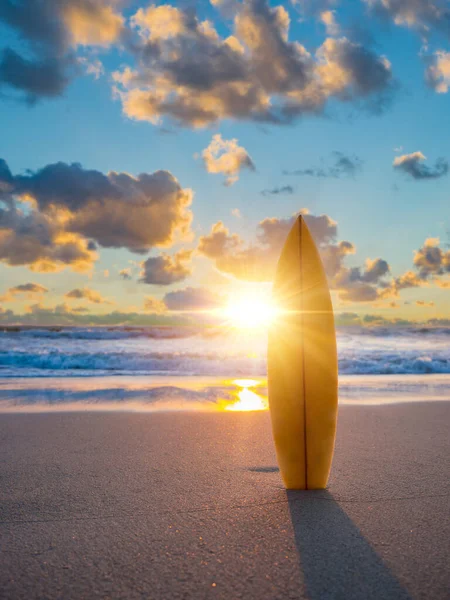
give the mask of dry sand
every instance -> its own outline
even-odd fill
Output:
[[[341,599],[382,600],[416,598],[436,600],[447,598],[450,587],[449,553],[449,443],[450,401],[386,406],[355,407],[345,406],[340,409],[337,444],[331,480],[328,491],[285,493],[277,470],[267,413],[166,413],[154,414],[108,413],[26,414],[0,416],[0,598],[5,599],[44,599],[148,598],[155,600],[220,598],[225,599]]]

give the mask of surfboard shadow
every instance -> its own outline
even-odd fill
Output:
[[[257,467],[250,467],[246,469],[251,472],[266,473],[270,473],[279,472],[279,467],[277,466],[261,466]]]
[[[411,597],[380,558],[352,521],[329,492],[325,490],[307,492],[287,490],[289,508],[306,589],[309,600],[407,600],[411,600]]]

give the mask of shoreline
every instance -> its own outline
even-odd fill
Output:
[[[136,376],[0,378],[0,414],[15,412],[33,412],[102,411],[139,412],[182,411],[221,412],[240,408],[229,408],[246,397],[251,400],[244,408],[268,409],[266,377],[241,376],[234,378],[191,376]],[[384,406],[409,403],[440,402],[450,401],[450,374],[410,375],[340,375],[339,380],[339,406]]]

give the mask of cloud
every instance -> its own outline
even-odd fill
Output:
[[[175,311],[197,311],[210,310],[224,305],[224,298],[208,288],[202,287],[186,287],[188,288],[167,293],[164,297],[164,302],[168,309]]]
[[[151,313],[157,314],[161,314],[167,311],[167,307],[165,302],[152,296],[147,296],[144,300],[144,311]]]
[[[450,52],[446,52],[441,50],[435,53],[432,57],[428,57],[427,61],[428,65],[425,74],[426,82],[438,93],[447,93],[450,86]]]
[[[124,172],[111,172],[106,175],[98,171],[85,169],[79,164],[54,163],[34,172],[28,171],[23,175],[13,176],[4,161],[0,161],[0,259],[11,265],[29,265],[37,270],[54,270],[67,265],[81,270],[89,268],[96,257],[96,246],[111,248],[126,248],[132,252],[143,253],[155,247],[169,247],[177,240],[190,238],[192,214],[189,208],[192,200],[192,191],[182,188],[175,177],[167,171],[140,174],[136,177]]]
[[[320,19],[325,26],[328,34],[332,36],[336,36],[340,34],[340,29],[338,24],[335,18],[335,11],[328,10],[320,13]]]
[[[129,266],[128,268],[125,268],[119,271],[119,276],[124,280],[131,280],[132,278],[132,270]]]
[[[25,284],[22,284],[11,288],[7,291],[12,294],[18,294],[22,293],[29,294],[43,294],[48,292],[49,290],[43,286],[39,284],[33,283],[29,283]]]
[[[380,295],[379,286],[382,286],[390,272],[390,268],[387,262],[383,259],[378,258],[374,260],[367,259],[364,268],[357,267],[349,268],[341,266],[334,277],[331,281],[331,287],[337,290],[340,300],[344,302],[372,302],[378,299]]]
[[[35,210],[28,211],[21,208],[17,202],[10,200],[10,205],[3,209],[0,203],[0,261],[12,266],[28,266],[32,271],[53,272],[69,266],[74,270],[82,272],[89,270],[97,256],[94,250],[90,248],[88,241],[78,235],[66,231],[63,224],[58,218],[51,215],[43,214]]]
[[[225,185],[232,185],[238,180],[241,170],[245,168],[254,171],[255,166],[249,154],[243,147],[238,145],[238,139],[223,140],[220,134],[215,134],[208,147],[202,152],[202,156],[207,172],[216,174],[220,173],[225,175]]]
[[[406,271],[403,275],[394,278],[379,293],[380,298],[398,297],[402,290],[426,286],[432,283],[439,287],[445,288],[450,286],[446,279],[450,271],[450,250],[446,251],[442,250],[439,246],[440,241],[439,238],[427,238],[423,246],[414,252],[413,264],[415,270]]]
[[[99,79],[104,73],[104,67],[102,63],[97,59],[89,59],[85,57],[79,57],[76,62],[83,67],[86,74],[93,76],[95,80]]]
[[[443,289],[447,289],[450,288],[450,278],[448,279],[435,279],[434,282],[437,286]]]
[[[191,324],[189,317],[178,315],[167,316],[163,314],[152,313],[148,314],[132,311],[114,311],[103,314],[92,314],[84,307],[70,307],[66,302],[52,307],[47,307],[40,304],[35,304],[28,307],[28,311],[24,314],[17,314],[10,310],[4,310],[0,308],[0,324],[17,326],[24,325],[53,326],[119,326],[124,325],[140,327],[147,326],[156,328],[146,332],[146,336],[158,338],[162,336],[179,337],[188,337],[198,333],[198,327],[180,327],[180,325],[187,325]],[[168,329],[168,324],[174,328]]]
[[[330,178],[353,177],[360,171],[362,170],[363,160],[356,156],[348,156],[341,152],[335,151],[332,154],[333,165],[329,166],[313,167],[291,171],[283,171],[283,174],[288,175],[310,176],[320,178]]]
[[[172,256],[165,254],[155,257],[151,257],[142,263],[142,269],[140,281],[144,283],[156,285],[167,285],[184,280],[190,275],[192,271],[190,263],[192,258],[193,251],[189,250],[181,250]]]
[[[36,201],[40,210],[49,212],[54,208],[66,208],[71,214],[68,224],[68,229],[92,239],[102,246],[112,248],[124,247],[135,252],[144,252],[155,246],[170,246],[173,242],[176,233],[184,234],[188,233],[192,216],[188,208],[191,204],[192,194],[189,190],[182,190],[176,178],[167,171],[158,171],[152,174],[143,173],[135,177],[126,173],[110,172],[106,175],[98,171],[85,169],[78,163],[68,164],[59,162],[22,176],[15,176],[15,193],[31,195]]]
[[[400,156],[395,158],[393,162],[393,167],[402,171],[411,177],[416,180],[422,180],[437,179],[448,174],[449,166],[448,161],[443,158],[439,158],[436,162],[434,167],[429,167],[423,164],[426,159],[422,152],[418,151],[413,153]]]
[[[450,250],[446,251],[443,250],[438,246],[439,242],[439,238],[428,238],[422,247],[415,251],[414,256],[414,265],[418,272],[418,276],[423,280],[427,280],[431,277],[438,277],[450,273]]]
[[[450,40],[450,10],[447,0],[364,0],[371,10],[380,17],[391,20],[397,25],[409,28],[418,31],[424,38],[428,38],[431,33],[440,33]]]
[[[271,189],[265,189],[261,191],[261,194],[265,196],[270,195],[288,194],[292,194],[294,193],[294,189],[291,185],[286,185],[284,186],[275,187]]]
[[[33,283],[25,283],[27,284],[22,284],[9,288],[4,295],[0,297],[0,301],[5,302],[10,302],[14,300],[17,295],[24,295],[29,298],[47,293],[49,290],[45,287],[39,284]]]
[[[11,48],[7,47],[2,50],[0,57],[0,89],[5,86],[25,92],[27,101],[31,103],[42,97],[53,97],[60,96],[69,83],[74,66],[74,62],[69,58],[64,59],[46,58],[39,60],[29,60],[21,56]]]
[[[20,41],[19,47],[21,53],[26,47],[28,57],[9,47],[2,48],[0,54],[0,87],[7,87],[21,92],[27,101],[34,102],[42,98],[60,96],[74,76],[79,73],[74,53],[77,47],[84,46],[107,47],[119,40],[123,32],[124,22],[123,18],[115,9],[114,3],[107,0],[65,0],[59,3],[52,0],[25,0],[18,2],[11,0],[5,0],[0,3],[0,22],[14,30]]]
[[[295,6],[299,7],[306,15],[320,15],[324,11],[332,8],[339,4],[339,0],[291,0],[291,3]]]
[[[429,302],[424,301],[420,300],[418,300],[417,302],[416,300],[416,305],[424,307],[434,307],[435,305],[435,303],[431,301]]]
[[[222,222],[218,222],[212,226],[210,233],[200,237],[198,245],[198,253],[214,261],[218,270],[231,275],[239,279],[249,281],[271,281],[276,267],[281,249],[288,233],[297,217],[296,214],[287,219],[267,218],[259,222],[257,230],[257,243],[248,245],[236,234],[231,234]],[[304,217],[318,245],[325,250],[336,237],[336,223],[326,215],[315,216],[303,211]]]
[[[85,300],[91,303],[98,304],[112,304],[112,302],[102,297],[100,293],[96,291],[86,287],[81,289],[77,288],[70,291],[65,294],[65,298],[72,300],[73,299]]]
[[[92,46],[108,47],[119,39],[123,31],[124,23],[124,18],[114,10],[114,0],[72,0],[67,2],[66,0],[65,5],[62,9],[62,19],[70,40],[71,45]]]
[[[424,283],[417,273],[410,270],[400,276],[395,278],[390,286],[392,290],[392,296],[398,296],[398,294],[401,290],[419,287],[423,286]],[[386,296],[388,296],[390,291],[386,287]]]
[[[138,12],[132,20],[140,40],[134,47],[135,65],[114,73],[114,92],[122,102],[124,112],[128,117],[157,124],[165,118],[184,126],[205,127],[225,119],[247,120],[272,123],[289,123],[300,115],[321,113],[330,97],[346,102],[356,100],[378,110],[383,104],[382,98],[392,92],[392,74],[389,62],[362,45],[343,37],[339,39],[326,39],[313,56],[299,41],[289,41],[290,16],[282,5],[272,7],[264,0],[250,0],[236,5],[231,35],[221,37],[210,21],[199,21],[193,13],[167,4]]]
[[[272,281],[282,247],[291,228],[298,214],[302,214],[318,248],[331,289],[336,291],[338,298],[343,302],[375,302],[398,294],[388,262],[382,258],[366,259],[363,267],[349,267],[345,264],[348,257],[356,252],[355,244],[346,240],[337,241],[337,223],[327,215],[313,215],[304,210],[287,219],[267,218],[258,223],[256,243],[247,244],[236,234],[232,234],[222,222],[215,223],[208,235],[200,237],[198,245],[198,252],[213,261],[219,271],[240,280],[249,281]]]

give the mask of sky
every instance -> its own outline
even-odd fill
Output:
[[[450,220],[449,183],[450,138],[446,132],[450,106],[450,4],[445,0],[295,0],[274,3],[263,0],[207,0],[155,3],[108,0],[4,0],[0,12],[0,323],[79,324],[166,323],[182,314],[215,310],[242,293],[267,296],[282,244],[297,214],[302,213],[317,243],[327,273],[336,313],[345,321],[442,322],[450,317]]]

